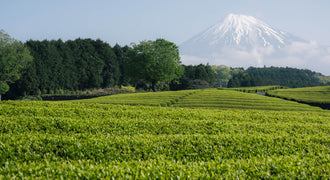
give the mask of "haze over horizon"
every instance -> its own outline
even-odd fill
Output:
[[[212,0],[207,0],[203,1],[199,0],[183,0],[179,1],[171,0],[166,1],[156,0],[145,0],[137,1],[129,0],[125,1],[103,0],[90,1],[90,0],[71,1],[63,0],[54,1],[48,0],[13,0],[9,1],[1,0],[0,13],[0,29],[2,29],[14,38],[24,42],[29,39],[36,40],[53,39],[72,40],[78,38],[85,38],[100,39],[107,42],[112,46],[117,43],[121,45],[128,45],[133,42],[137,43],[144,40],[153,40],[157,38],[163,38],[173,42],[178,45],[220,21],[230,13],[240,14],[244,14],[256,17],[278,29],[291,33],[308,41],[315,42],[320,45],[330,46],[330,37],[327,32],[330,32],[330,22],[328,19],[330,16],[330,1],[325,0],[309,1],[291,0],[293,1],[277,0],[266,1],[258,0],[236,0],[232,1]]]

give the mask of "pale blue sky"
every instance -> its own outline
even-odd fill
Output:
[[[79,37],[84,38],[99,38],[110,43],[111,46],[118,42],[121,45],[128,45],[132,42],[138,42],[144,40],[153,40],[157,38],[164,38],[175,43],[179,44],[188,39],[212,25],[222,20],[227,14],[232,13],[251,15],[259,18],[275,28],[289,32],[307,40],[314,40],[324,45],[330,45],[330,0],[0,0],[0,29],[3,29],[13,37],[24,42],[29,39],[38,40],[62,38],[62,40],[75,39]]]

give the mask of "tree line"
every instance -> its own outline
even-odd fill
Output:
[[[106,43],[100,40],[82,39],[77,39],[73,41],[52,40],[36,41],[30,40],[25,43],[25,46],[29,49],[30,53],[33,57],[33,61],[29,63],[22,74],[22,77],[12,85],[8,95],[11,98],[27,95],[46,94],[54,94],[54,92],[60,89],[69,90],[73,91],[92,88],[103,88],[122,84],[124,79],[120,70],[124,52],[128,47],[123,47],[116,46],[112,48]]]
[[[320,73],[314,72],[310,70],[306,69],[301,69],[286,67],[265,67],[261,68],[251,67],[245,70],[243,69],[238,70],[234,73],[232,73],[232,77],[228,83],[228,87],[243,87],[258,86],[277,85],[284,86],[292,88],[303,87],[308,87],[317,86],[330,85],[330,77],[325,76]]]
[[[14,40],[2,31],[1,32],[0,64],[2,62],[0,69],[0,94],[7,92],[4,97],[7,99],[14,99],[28,95],[55,94],[61,90],[73,91],[100,88],[106,88],[118,86],[131,86],[148,91],[165,90],[173,90],[196,89],[218,87],[240,87],[274,85],[278,85],[290,87],[300,87],[326,85],[330,85],[330,78],[309,70],[303,70],[292,68],[269,67],[257,68],[251,67],[247,69],[239,68],[231,68],[223,65],[219,66],[212,66],[208,64],[190,65],[182,65],[180,60],[178,47],[173,43],[162,39],[158,39],[154,41],[143,41],[138,44],[134,44],[131,46],[121,46],[117,44],[112,47],[106,42],[99,39],[95,40],[91,39],[79,39],[64,41],[60,40],[45,40],[41,41],[33,40],[26,41],[24,44]],[[28,58],[20,64],[16,62],[15,71],[10,77],[10,81],[5,81],[3,77],[8,77],[7,69],[4,67],[12,67],[9,62],[20,59],[23,55]],[[15,46],[21,49],[16,51],[8,51]],[[7,42],[3,41],[7,38]]]
[[[101,40],[83,39],[79,39],[66,41],[58,40],[46,40],[40,41],[34,40],[30,40],[24,43],[33,58],[21,72],[21,78],[14,82],[9,82],[10,90],[3,96],[7,99],[14,99],[28,95],[55,94],[60,91],[65,90],[73,91],[100,88],[106,88],[118,86],[133,86],[147,91],[152,90],[174,90],[213,87],[215,80],[215,72],[210,65],[186,66],[182,65],[180,60],[178,48],[175,44],[162,39],[158,39],[154,41],[144,41],[139,44],[133,44],[133,46],[121,46],[117,44],[112,47],[107,43]]]

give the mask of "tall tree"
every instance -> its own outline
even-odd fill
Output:
[[[130,57],[128,61],[128,72],[131,78],[137,82],[140,80],[143,80],[151,84],[151,89],[156,92],[156,86],[161,83],[168,86],[170,82],[174,79],[181,77],[183,73],[183,68],[180,60],[178,46],[171,42],[167,41],[164,39],[158,39],[154,41],[143,41],[137,45],[133,45],[133,50],[130,54]]]
[[[9,89],[8,83],[12,83],[19,79],[21,75],[22,70],[26,67],[28,63],[32,61],[32,57],[29,52],[27,48],[25,48],[23,44],[20,42],[11,37],[2,30],[0,30],[0,90],[0,102],[2,94],[6,93]]]
[[[231,77],[231,71],[230,67],[224,65],[220,65],[220,66],[213,65],[212,68],[216,73],[216,80],[215,87],[227,87],[227,85]]]
[[[118,85],[125,85],[125,86],[129,85],[129,77],[128,77],[126,72],[125,65],[127,61],[128,57],[128,52],[132,50],[133,49],[127,46],[121,47],[117,44],[113,47],[113,50],[116,55],[117,61],[119,65],[119,67],[120,75]]]

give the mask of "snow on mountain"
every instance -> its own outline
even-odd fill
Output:
[[[222,64],[235,67],[264,66],[291,66],[301,68],[313,68],[318,70],[317,66],[321,66],[315,64],[315,58],[319,58],[320,48],[317,43],[306,41],[291,34],[274,28],[259,19],[246,15],[230,14],[220,23],[212,26],[199,34],[184,42],[180,46],[180,53],[184,64],[192,64],[207,63],[220,65]],[[328,68],[330,65],[330,56],[327,56],[325,61]],[[329,75],[330,72],[322,71]]]

